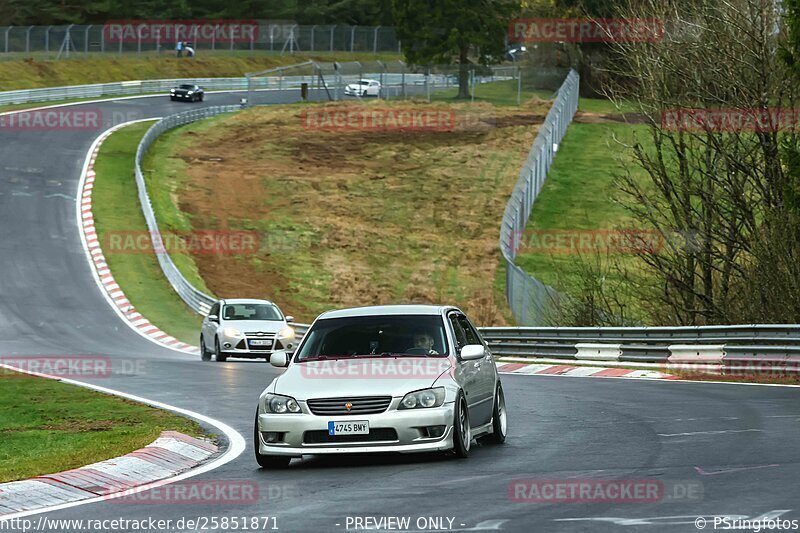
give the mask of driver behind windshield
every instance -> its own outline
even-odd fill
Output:
[[[433,349],[433,347],[435,342],[433,337],[426,333],[421,333],[414,336],[414,347],[410,350],[410,353],[423,353],[427,355],[438,355],[438,352]]]

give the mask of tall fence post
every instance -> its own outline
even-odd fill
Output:
[[[312,52],[314,51],[315,43],[315,30],[317,26],[318,25],[312,25],[311,29],[310,40],[310,51]]]
[[[9,34],[12,28],[12,26],[10,26],[6,29],[4,38],[5,42],[4,45],[5,53],[9,53]]]
[[[378,38],[378,34],[381,27],[382,26],[376,26],[374,30],[373,43],[373,53],[377,53]]]
[[[355,31],[357,27],[358,26],[351,26],[351,32],[350,51],[351,53],[354,52],[355,35]]]

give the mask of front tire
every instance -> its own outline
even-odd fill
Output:
[[[210,361],[211,359],[211,353],[207,350],[206,345],[204,339],[204,338],[201,334],[200,340],[200,344],[201,360],[204,361]]]
[[[292,457],[284,456],[278,456],[264,455],[259,452],[260,444],[260,440],[258,431],[258,412],[257,410],[254,425],[254,441],[255,457],[257,462],[261,468],[270,469],[276,469],[288,467]]]
[[[493,414],[493,432],[485,437],[486,442],[497,444],[501,444],[505,442],[507,433],[507,415],[502,385],[498,382],[495,399]]]
[[[227,355],[222,352],[220,347],[219,340],[215,338],[215,360],[218,362],[226,362],[227,358]]]
[[[460,392],[455,404],[453,431],[453,446],[452,451],[455,456],[459,458],[467,458],[470,453],[472,436],[468,410],[465,398],[463,392]]]

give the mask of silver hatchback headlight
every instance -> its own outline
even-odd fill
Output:
[[[444,387],[437,387],[416,391],[406,394],[400,403],[399,409],[433,408],[443,405],[446,396]]]

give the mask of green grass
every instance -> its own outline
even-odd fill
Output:
[[[171,413],[53,380],[33,377],[5,370],[0,371],[0,482],[19,480],[39,475],[63,471],[123,455],[150,444],[165,430],[175,430],[194,436],[203,436],[202,428],[194,422]]]
[[[98,236],[110,269],[115,279],[134,307],[144,316],[162,330],[187,343],[196,344],[201,318],[183,303],[166,280],[154,254],[148,250],[120,250],[119,246],[110,246],[112,236],[147,235],[147,227],[140,208],[133,170],[135,153],[139,141],[152,123],[146,122],[126,127],[114,133],[103,143],[95,165],[97,175],[93,192],[93,209]],[[168,219],[172,211],[165,203],[170,191],[160,189],[157,181],[148,185],[156,207],[159,220]],[[201,290],[207,290],[198,275],[190,257],[172,253],[172,258]]]
[[[573,123],[569,128],[556,156],[547,180],[535,203],[517,260],[518,265],[543,282],[565,292],[574,294],[581,289],[580,259],[590,260],[594,252],[593,247],[581,247],[579,252],[565,248],[553,247],[543,240],[544,235],[584,235],[587,230],[608,230],[641,228],[639,221],[632,219],[628,211],[613,199],[618,195],[614,180],[628,168],[638,180],[645,180],[645,172],[634,165],[631,152],[620,143],[629,144],[635,138],[646,142],[646,127],[626,124],[595,124]],[[623,266],[633,268],[638,264],[632,254],[618,253],[612,258]],[[622,281],[618,273],[610,272],[611,281]]]
[[[35,88],[102,83],[133,80],[176,78],[218,77],[240,77],[249,72],[256,72],[270,68],[301,63],[310,59],[323,62],[340,61],[390,61],[400,59],[399,54],[385,53],[378,54],[364,53],[328,53],[324,52],[287,54],[265,52],[251,53],[202,53],[194,58],[178,58],[171,54],[155,55],[135,55],[93,54],[86,58],[82,55],[60,60],[39,59],[35,56],[9,60],[0,62],[3,74],[0,84],[0,91]]]

